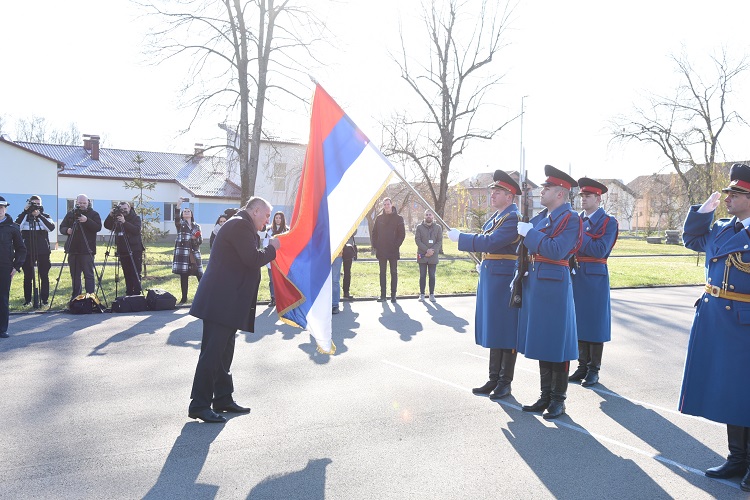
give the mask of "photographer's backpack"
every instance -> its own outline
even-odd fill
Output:
[[[81,294],[74,298],[69,302],[68,309],[72,314],[83,314],[100,313],[104,310],[97,296],[94,294],[85,293],[87,294]]]
[[[113,302],[111,308],[111,312],[124,313],[142,312],[146,310],[147,308],[146,298],[142,295],[134,295],[130,296],[117,297]]]
[[[147,292],[146,301],[148,309],[154,311],[175,309],[177,298],[169,292],[161,289],[149,289]]]

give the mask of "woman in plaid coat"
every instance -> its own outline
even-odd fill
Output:
[[[180,275],[182,296],[180,301],[181,305],[187,302],[188,282],[188,276],[195,275],[199,282],[203,274],[203,270],[200,251],[202,240],[200,225],[195,223],[192,210],[187,208],[181,210],[182,198],[176,206],[174,220],[177,231],[172,267],[172,273]]]

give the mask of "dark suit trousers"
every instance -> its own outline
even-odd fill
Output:
[[[212,402],[217,406],[225,406],[233,402],[232,394],[234,389],[230,368],[233,358],[235,343],[236,328],[227,327],[210,321],[203,320],[203,335],[200,354],[194,378],[191,395],[190,412],[197,412],[211,407]]]
[[[391,281],[390,285],[391,293],[391,297],[395,297],[397,292],[398,274],[397,268],[398,262],[398,258],[385,259],[379,258],[380,284],[381,297],[386,297],[386,269],[389,264],[390,266],[390,273]]]
[[[12,279],[10,275],[12,271],[12,266],[0,266],[0,333],[3,333],[7,332],[9,324],[9,298]]]

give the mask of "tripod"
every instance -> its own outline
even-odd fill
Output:
[[[56,282],[55,288],[49,304],[48,310],[51,309],[54,301],[64,267],[69,254],[69,249],[73,242],[76,234],[81,233],[81,237],[83,241],[88,255],[91,255],[93,260],[93,253],[85,236],[84,231],[80,226],[80,222],[76,219],[72,228],[72,232],[69,237],[64,256]],[[94,293],[101,291],[104,305],[107,307],[107,299],[101,284],[101,275],[96,275],[96,270],[94,267],[94,273],[97,279],[97,285]],[[74,272],[79,273],[78,268]]]
[[[123,223],[117,221],[110,234],[108,244],[105,252],[105,256],[100,275],[103,276],[107,263],[112,245],[114,240],[117,249],[116,236],[122,236],[125,245],[126,253],[130,260],[131,268],[137,280],[139,294],[142,294],[140,269],[136,263],[128,236],[124,229]],[[115,268],[115,297],[118,297],[119,271],[121,267],[126,281],[126,295],[128,295],[127,284],[127,276],[125,272],[125,266],[122,265],[122,259],[125,254],[118,249],[115,255],[119,258]]]
[[[32,307],[36,309],[40,308],[40,298],[39,296],[40,280],[38,269],[37,240],[36,242],[39,220],[38,222],[38,217],[29,212],[26,216],[26,221],[29,227],[29,245],[27,259],[32,264],[24,269],[25,274],[30,268],[32,276]]]

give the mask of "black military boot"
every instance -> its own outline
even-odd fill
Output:
[[[588,370],[587,366],[589,362],[589,343],[584,341],[578,341],[578,348],[579,352],[578,361],[578,366],[575,372],[567,378],[570,381],[579,382],[584,379],[586,375]]]
[[[499,400],[511,394],[511,385],[514,375],[514,370],[517,357],[517,352],[512,349],[502,349],[502,356],[501,367],[497,385],[489,397],[492,400]]]
[[[566,398],[568,383],[567,369],[563,371],[552,371],[552,387],[550,397],[550,403],[547,409],[547,412],[543,414],[543,419],[556,419],[565,413],[565,406],[564,402]]]
[[[720,479],[727,479],[745,474],[744,482],[749,479],[746,473],[748,469],[747,459],[748,455],[748,428],[731,425],[727,425],[727,429],[729,454],[725,463],[719,466],[707,469],[704,474],[708,477]]]
[[[552,383],[552,373],[551,368],[546,362],[544,367],[540,361],[540,381],[541,393],[537,402],[532,405],[524,405],[521,410],[528,412],[540,412],[548,408],[550,404],[550,399]]]
[[[588,368],[587,373],[583,381],[581,382],[581,386],[586,387],[592,386],[598,383],[599,379],[599,371],[600,369],[603,351],[603,343],[589,343],[590,351],[590,359],[587,368]]]
[[[500,375],[503,353],[501,349],[490,348],[489,363],[489,380],[483,386],[471,389],[473,394],[482,395],[489,395],[497,385]]]

